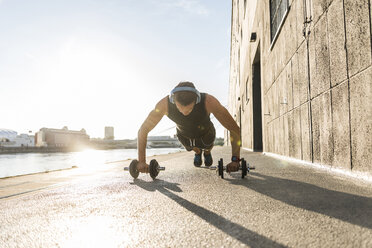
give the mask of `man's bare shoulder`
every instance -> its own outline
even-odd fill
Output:
[[[210,94],[206,93],[205,94],[205,98],[206,102],[212,102],[213,103],[218,102],[217,98]]]
[[[168,110],[168,96],[167,96],[163,98],[156,104],[155,108],[155,112],[156,112],[163,115],[167,114]]]
[[[211,113],[215,112],[221,105],[217,98],[212,95],[206,93],[205,98],[205,105],[208,112]]]

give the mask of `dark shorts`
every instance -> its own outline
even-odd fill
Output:
[[[216,133],[214,126],[211,126],[206,134],[201,137],[195,138],[190,138],[183,136],[181,132],[177,129],[177,136],[179,141],[180,141],[187,151],[191,151],[194,147],[196,147],[200,149],[205,149],[209,150],[213,148],[215,139]]]

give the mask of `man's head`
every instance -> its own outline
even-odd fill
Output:
[[[175,104],[177,108],[182,114],[186,116],[191,113],[196,103],[200,102],[200,94],[196,89],[193,83],[191,82],[181,82],[172,90],[171,97],[171,101]]]
[[[196,103],[198,99],[200,96],[197,91],[193,83],[185,81],[186,82],[180,82],[174,89],[174,90],[181,89],[184,87],[195,89],[195,91],[185,90],[177,91],[174,93],[173,93],[171,97],[173,97],[174,101],[184,106],[190,105],[192,103]]]

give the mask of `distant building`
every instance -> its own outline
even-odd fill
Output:
[[[106,126],[105,129],[105,138],[103,139],[110,140],[114,140],[114,127],[108,126]]]
[[[84,129],[77,131],[69,130],[66,126],[62,129],[41,128],[39,132],[37,132],[35,138],[36,142],[36,146],[61,147],[74,147],[83,146],[87,145],[89,141],[89,137]]]
[[[12,130],[6,129],[0,129],[0,146],[5,147],[19,147],[30,146],[30,147],[35,145],[34,136],[26,135],[28,134],[23,134],[17,135],[17,132]]]
[[[6,139],[8,141],[15,139],[17,135],[17,132],[12,130],[6,129],[0,129],[0,141],[4,141],[5,143]]]
[[[26,134],[21,134],[17,136],[14,141],[15,141],[17,147],[21,147],[26,146],[31,147],[35,146],[35,136]]]
[[[183,147],[177,138],[172,138],[169,136],[149,136],[147,140],[147,144],[148,148],[174,148]]]

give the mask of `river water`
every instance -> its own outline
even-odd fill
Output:
[[[78,152],[60,153],[35,153],[13,154],[6,154],[0,155],[0,178],[36,173],[71,168],[76,165],[79,168],[88,168],[101,167],[108,163],[117,161],[137,158],[137,149],[116,149],[114,150],[86,150]],[[149,156],[172,153],[183,151],[185,150],[181,148],[160,148],[156,149],[146,149],[146,155]]]

